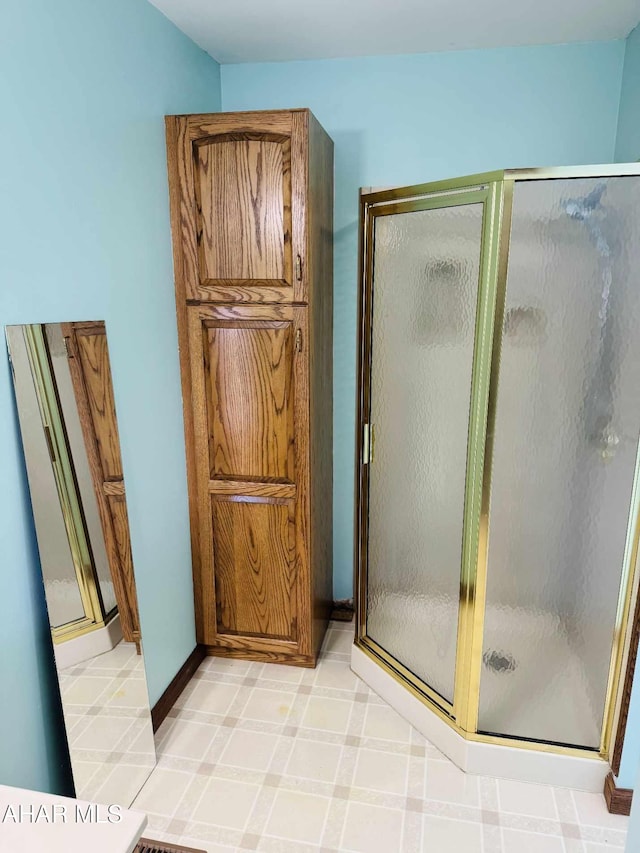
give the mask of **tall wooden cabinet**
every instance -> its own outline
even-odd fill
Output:
[[[177,311],[187,453],[197,636],[211,654],[313,666],[323,638],[332,602],[332,252],[333,144],[309,110],[177,116],[166,118]]]

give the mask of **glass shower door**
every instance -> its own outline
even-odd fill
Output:
[[[444,708],[453,706],[461,574],[469,421],[485,204],[479,194],[469,193],[388,205],[374,211],[370,240],[371,310],[370,439],[366,613],[366,638],[426,686]]]
[[[630,545],[629,524],[640,424],[640,290],[636,273],[640,265],[640,177],[598,178],[524,181],[515,185],[495,429],[484,640],[478,729],[482,732],[589,748],[601,749],[603,719],[610,682],[612,642],[622,643],[618,604],[623,570]]]

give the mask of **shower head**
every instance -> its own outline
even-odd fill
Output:
[[[571,218],[583,221],[588,218],[599,205],[606,188],[606,184],[602,183],[594,188],[587,196],[577,199],[569,199],[565,204],[565,208],[566,212]]]

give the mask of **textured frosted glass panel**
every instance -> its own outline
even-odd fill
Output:
[[[372,338],[371,419],[375,429],[374,459],[370,471],[367,634],[448,701],[453,700],[461,560],[466,457],[483,205],[473,204],[376,218],[374,249],[374,305]]]
[[[640,178],[538,181],[516,184],[497,408],[489,544],[489,564],[479,726],[484,731],[597,748],[599,744],[640,423],[640,216]]]
[[[45,329],[51,362],[67,437],[68,445],[74,467],[75,475],[81,501],[94,564],[101,592],[105,614],[107,614],[117,606],[98,508],[81,425],[62,330],[60,324],[46,324]]]

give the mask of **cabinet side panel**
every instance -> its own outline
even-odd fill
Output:
[[[205,642],[203,603],[202,568],[200,553],[200,535],[194,430],[194,412],[192,400],[191,364],[189,353],[189,341],[187,303],[181,210],[183,202],[184,163],[185,153],[191,151],[188,139],[186,117],[166,116],[166,130],[167,159],[176,305],[179,355],[182,392],[188,491],[195,616],[196,626],[196,638],[199,643]]]
[[[333,182],[334,175],[333,142],[313,115],[309,113],[308,255],[310,326],[310,447],[312,587],[314,620],[313,629],[313,647],[316,654],[320,649],[332,607],[333,595],[333,237]]]

